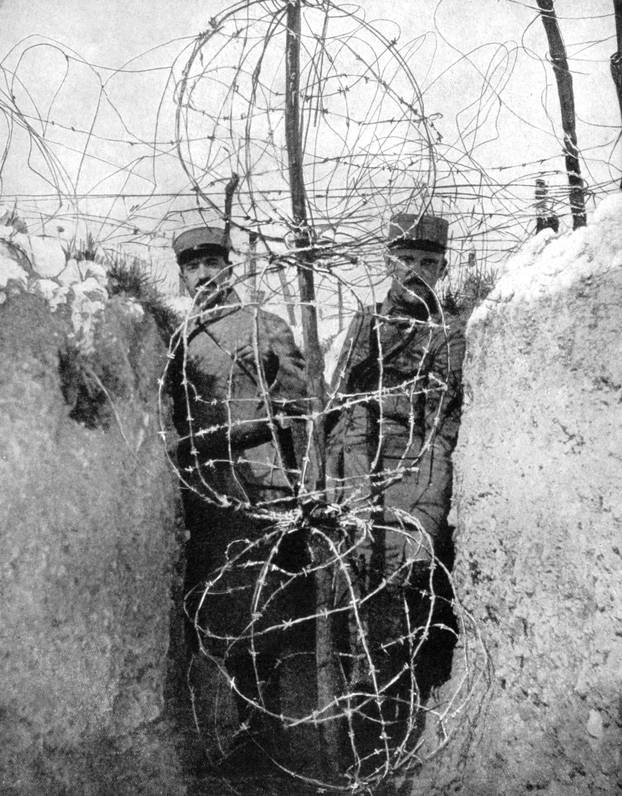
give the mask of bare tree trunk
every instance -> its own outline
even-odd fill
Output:
[[[620,109],[620,114],[622,119],[622,0],[614,0],[614,8],[616,31],[617,51],[611,56],[610,63],[611,72],[616,91]],[[619,186],[622,191],[622,179]]]
[[[297,263],[303,337],[306,359],[306,373],[310,399],[310,415],[313,419],[309,425],[310,440],[309,485],[311,491],[322,502],[326,495],[326,445],[323,416],[326,399],[323,373],[324,365],[319,341],[315,295],[313,256],[309,250],[312,241],[309,234],[302,163],[302,138],[299,103],[301,11],[300,0],[289,0],[287,9],[286,68],[286,131],[291,198],[294,223],[297,228],[296,242],[299,249],[307,249],[307,253],[300,251]],[[340,732],[337,720],[321,721],[334,715],[333,703],[337,695],[339,682],[331,611],[333,600],[333,572],[330,566],[320,566],[330,558],[329,546],[316,535],[314,542],[315,565],[319,567],[316,577],[316,676],[318,699],[320,745],[324,764],[329,774],[339,771]]]
[[[557,84],[560,103],[562,124],[564,135],[564,149],[566,168],[570,190],[570,203],[574,229],[586,225],[586,217],[584,192],[579,163],[576,130],[573,86],[572,77],[568,67],[566,52],[554,8],[553,0],[537,0],[549,47],[550,55]]]

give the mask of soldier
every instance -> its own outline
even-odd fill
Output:
[[[265,735],[275,731],[275,723],[261,718],[279,712],[275,669],[283,638],[282,630],[270,630],[292,616],[295,599],[283,585],[302,564],[303,550],[297,537],[273,524],[293,502],[299,478],[298,465],[304,440],[299,417],[305,410],[304,361],[286,321],[255,306],[243,306],[232,285],[231,242],[222,229],[207,226],[184,231],[172,242],[183,282],[194,299],[194,312],[175,339],[175,357],[171,375],[175,425],[180,436],[177,457],[184,485],[183,497],[186,525],[190,532],[186,558],[186,585],[188,614],[209,653],[222,656],[236,692],[242,730]]]
[[[421,592],[442,591],[433,562],[452,563],[452,540],[447,520],[452,484],[451,454],[456,443],[461,403],[461,366],[464,348],[461,324],[443,314],[433,288],[446,269],[447,221],[436,216],[395,215],[390,225],[387,262],[392,284],[384,301],[357,314],[348,331],[332,381],[340,411],[328,442],[329,492],[333,500],[370,523],[371,532],[361,538],[352,565],[373,661],[383,697],[396,696],[393,708],[386,702],[381,716],[376,716],[370,744],[377,746],[380,719],[399,736],[400,704],[408,707],[414,690],[422,700],[443,673],[430,671],[439,662],[414,651],[423,634],[414,634],[418,623],[425,623],[430,603],[420,598]],[[351,678],[356,682],[370,677],[370,672],[358,671],[355,661]],[[431,634],[427,652],[443,641]],[[445,611],[444,622],[451,624],[452,613]],[[419,667],[415,676],[412,671],[413,662]]]

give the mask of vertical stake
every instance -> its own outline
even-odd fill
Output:
[[[285,123],[292,211],[296,231],[297,267],[309,402],[310,418],[308,424],[310,457],[308,483],[312,501],[321,504],[326,501],[326,445],[323,414],[326,400],[326,388],[323,375],[324,364],[319,341],[314,276],[313,237],[308,225],[303,168],[302,133],[299,102],[300,70],[301,0],[287,0],[286,66],[286,108]],[[338,694],[339,680],[331,609],[333,605],[333,568],[322,564],[330,557],[330,549],[318,533],[312,539],[316,570],[316,674],[318,709],[321,720],[333,716],[333,720],[321,721],[318,725],[322,758],[327,773],[333,774],[339,771],[340,745],[340,729],[332,705]],[[309,522],[313,532],[313,517]],[[306,490],[303,484],[303,498]]]

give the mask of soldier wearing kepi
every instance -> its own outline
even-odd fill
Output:
[[[292,504],[298,483],[304,423],[297,419],[305,410],[304,361],[286,321],[255,306],[243,306],[232,285],[231,242],[222,229],[207,226],[183,232],[172,242],[183,280],[194,301],[193,311],[174,341],[175,356],[171,370],[175,425],[179,434],[178,465],[184,482],[183,497],[186,524],[190,532],[186,558],[187,610],[209,652],[221,656],[238,692],[238,709],[242,727],[265,726],[261,711],[253,710],[249,700],[278,715],[278,687],[273,676],[284,633],[263,631],[293,616],[293,598],[272,570],[286,574],[301,566],[302,548],[296,536],[275,534],[271,519]],[[257,617],[271,592],[279,591],[262,617]],[[261,568],[262,557],[274,565]],[[256,513],[263,509],[265,520]]]
[[[372,595],[365,603],[371,652],[381,680],[394,683],[383,695],[401,693],[406,705],[409,701],[408,687],[417,689],[423,697],[434,681],[422,667],[420,654],[416,686],[410,680],[408,635],[426,609],[419,598],[422,589],[429,591],[431,563],[435,556],[451,566],[452,548],[451,532],[447,522],[452,483],[451,455],[456,442],[461,406],[461,368],[464,350],[462,325],[441,311],[434,289],[446,269],[447,220],[434,216],[396,215],[390,223],[387,264],[392,284],[384,301],[357,314],[348,331],[332,381],[340,408],[339,418],[328,437],[330,498],[371,522],[371,534],[360,542],[353,564],[359,596]],[[405,617],[404,604],[409,606],[410,617]],[[399,715],[387,720],[399,723]]]

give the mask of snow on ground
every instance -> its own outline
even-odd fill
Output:
[[[556,234],[548,228],[530,239],[517,254],[509,258],[500,267],[500,278],[485,302],[476,309],[471,318],[471,322],[482,320],[496,303],[508,301],[513,298],[532,300],[545,295],[564,290],[568,285],[580,278],[587,278],[600,272],[622,267],[622,194],[618,193],[605,197],[588,220],[588,225],[571,232]]]
[[[48,302],[51,310],[55,311],[62,305],[69,306],[75,344],[87,351],[91,346],[95,322],[109,298],[106,269],[100,264],[85,260],[79,262],[73,259],[67,259],[59,239],[48,236],[31,236],[17,231],[11,226],[0,227],[0,303],[4,302],[11,290],[28,291],[40,296]]]
[[[165,295],[164,299],[168,307],[179,316],[180,321],[193,312],[193,299],[189,296],[177,296]]]
[[[28,273],[16,259],[14,253],[5,241],[0,240],[0,304],[6,300],[6,294],[12,284],[18,289],[20,288],[24,289],[28,282]]]

